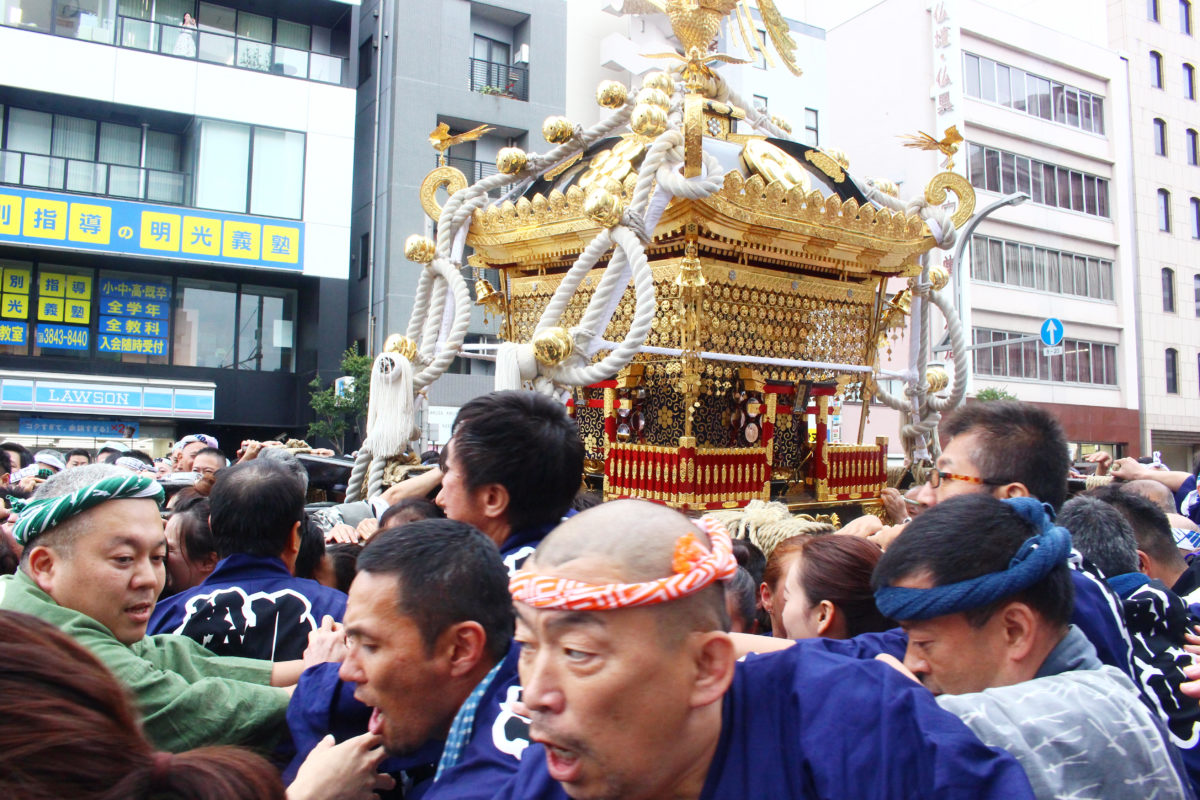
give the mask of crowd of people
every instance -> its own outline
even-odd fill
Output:
[[[1072,465],[1062,427],[1043,409],[1015,402],[972,402],[944,421],[938,461],[911,491],[884,490],[885,517],[862,516],[839,529],[771,541],[730,533],[716,516],[693,518],[646,500],[599,500],[580,489],[584,452],[576,424],[557,401],[532,392],[496,392],[465,404],[436,463],[363,502],[309,506],[307,470],[287,447],[246,441],[230,459],[208,434],[186,435],[163,460],[110,443],[95,453],[38,451],[0,442],[0,480],[8,486],[0,532],[0,688],[11,701],[0,721],[0,794],[16,798],[577,798],[1196,798],[1200,786],[1200,562],[1200,507],[1195,474],[1145,459],[1089,457],[1112,481],[1069,496]]]

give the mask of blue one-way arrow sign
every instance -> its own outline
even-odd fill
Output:
[[[1061,320],[1054,318],[1047,318],[1042,324],[1040,330],[1040,337],[1043,344],[1048,347],[1054,347],[1062,342],[1064,330]]]

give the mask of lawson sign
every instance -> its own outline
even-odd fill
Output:
[[[7,410],[46,412],[52,411],[103,414],[129,414],[141,416],[210,419],[214,417],[215,388],[182,388],[166,385],[145,384],[141,385],[63,381],[59,380],[5,378],[0,385],[0,409]]]

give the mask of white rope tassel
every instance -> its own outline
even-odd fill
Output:
[[[364,446],[377,458],[388,458],[402,453],[408,447],[414,427],[415,416],[414,412],[413,367],[410,361],[397,353],[381,353],[373,364],[368,414],[369,426]]]
[[[497,351],[494,389],[498,391],[523,389],[526,381],[530,381],[537,377],[537,364],[531,345],[506,342],[500,345]]]

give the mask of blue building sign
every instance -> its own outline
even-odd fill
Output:
[[[293,221],[104,198],[5,187],[0,190],[0,242],[172,259],[250,267],[299,271],[303,270],[304,222]]]
[[[5,377],[0,380],[0,410],[82,413],[108,416],[114,414],[151,417],[213,419],[215,410],[215,386],[210,383],[187,382],[180,385],[164,385],[150,382],[138,383],[118,382],[30,378]]]
[[[139,423],[135,421],[102,420],[79,418],[55,418],[21,417],[19,421],[18,433],[22,435],[61,436],[70,436],[103,439],[131,439],[138,437]]]

